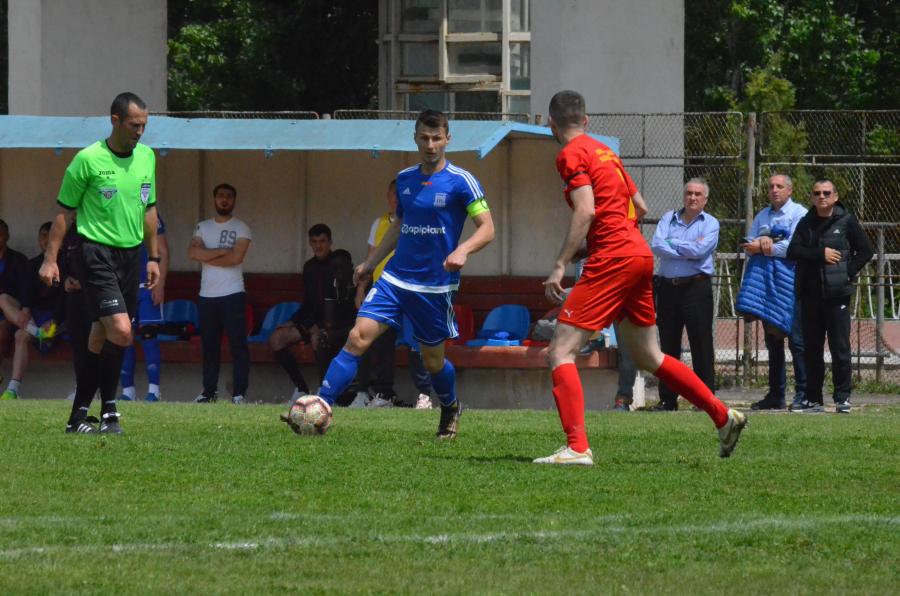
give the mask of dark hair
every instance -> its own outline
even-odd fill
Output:
[[[333,239],[332,238],[332,233],[330,228],[325,224],[319,223],[321,224],[316,224],[311,227],[308,232],[308,237],[311,238],[322,235],[326,235],[329,240]]]
[[[397,179],[395,177],[389,184],[389,189],[396,186]]]
[[[833,193],[837,193],[837,189],[835,184],[832,180],[828,179],[820,179],[822,180],[818,180],[814,183],[813,187],[818,184],[821,184],[826,183],[831,184]]]
[[[213,191],[213,197],[217,196],[218,191],[222,189],[231,191],[235,198],[237,197],[237,192],[235,188],[231,185],[226,183],[223,183],[216,186]]]
[[[7,223],[2,219],[0,219],[0,225],[6,233],[7,234],[9,234],[9,227]]]
[[[134,93],[125,92],[117,95],[111,105],[110,111],[110,115],[118,116],[121,121],[127,117],[130,105],[134,105],[141,110],[148,110],[143,100]]]
[[[336,259],[346,259],[346,261],[352,264],[352,256],[347,250],[343,249],[338,249],[331,252],[330,261],[332,262]]]
[[[48,221],[41,225],[40,229],[39,230],[39,234],[46,230],[46,231],[50,231],[52,227],[52,222]]]
[[[449,121],[445,114],[436,110],[424,110],[418,117],[415,124],[415,130],[417,133],[420,123],[423,127],[434,129],[443,128],[448,135],[449,133]]]
[[[572,126],[582,127],[586,109],[584,97],[579,92],[568,90],[556,93],[553,97],[549,105],[549,115],[554,121],[557,127],[565,128]]]

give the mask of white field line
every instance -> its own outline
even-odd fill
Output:
[[[631,525],[613,525],[585,530],[538,531],[532,532],[506,532],[481,534],[466,532],[426,536],[418,535],[368,535],[323,537],[314,535],[227,542],[201,543],[182,543],[176,542],[103,545],[52,545],[0,550],[0,560],[73,551],[80,553],[93,552],[131,553],[130,552],[200,550],[245,551],[305,547],[321,547],[370,542],[381,544],[390,543],[408,543],[434,545],[453,544],[461,545],[500,542],[549,541],[598,538],[605,535],[626,534],[630,535],[727,534],[743,534],[772,529],[814,529],[821,526],[846,524],[890,526],[900,528],[900,517],[868,516],[835,516],[816,518],[795,518],[769,517],[744,520],[675,526],[664,525],[644,527]]]

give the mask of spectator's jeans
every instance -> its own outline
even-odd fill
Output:
[[[785,397],[787,385],[786,362],[784,347],[784,338],[779,339],[774,334],[764,333],[765,343],[769,356],[769,395],[782,401]],[[803,396],[806,390],[807,382],[806,368],[804,361],[804,346],[802,330],[800,301],[795,301],[791,331],[788,337],[788,345],[792,355],[794,372],[795,391],[798,396]]]
[[[212,298],[200,297],[198,304],[198,316],[203,355],[203,396],[212,397],[216,393],[220,369],[221,351],[221,342],[223,331],[227,334],[233,361],[233,395],[245,396],[249,382],[250,359],[247,339],[246,294],[242,292],[226,296]]]
[[[661,280],[656,290],[657,318],[661,351],[670,357],[680,359],[681,355],[683,331],[687,331],[694,373],[715,394],[715,372],[713,330],[714,315],[711,279],[707,278],[676,286]],[[677,394],[661,381],[659,387],[660,402],[672,406],[677,404]]]
[[[852,362],[850,340],[851,325],[850,306],[850,297],[827,299],[820,296],[803,296],[801,317],[804,346],[805,365],[808,376],[808,380],[805,397],[811,402],[823,403],[823,387],[825,375],[824,350],[826,333],[832,359],[832,368],[835,402],[849,398],[852,390]]]
[[[394,386],[395,354],[398,331],[391,327],[374,341],[370,348],[375,372],[375,377],[371,384],[374,394],[382,394],[385,400],[395,396]],[[410,346],[407,346],[409,357],[409,369],[414,383],[420,394],[430,395],[432,388],[431,377],[426,369],[419,353]]]

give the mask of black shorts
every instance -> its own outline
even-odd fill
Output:
[[[80,237],[75,262],[77,275],[84,294],[88,319],[92,321],[117,314],[127,314],[132,321],[136,318],[141,272],[143,265],[141,246],[130,248],[118,248],[102,244]]]

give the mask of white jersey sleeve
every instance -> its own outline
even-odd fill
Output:
[[[380,217],[375,219],[371,227],[370,233],[368,239],[368,245],[371,247],[376,247],[376,239],[377,229],[381,219]]]

